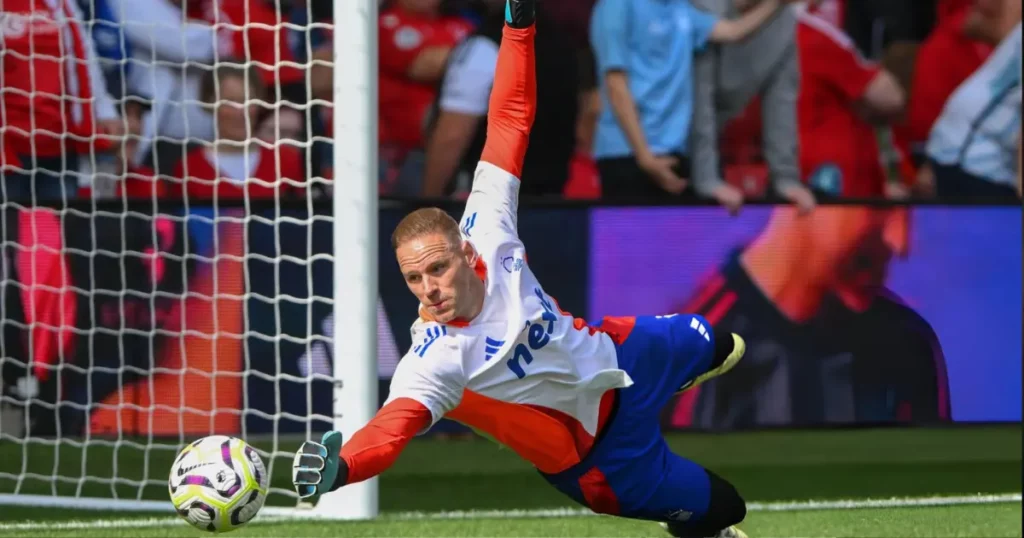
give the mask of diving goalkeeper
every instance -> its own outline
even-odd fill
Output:
[[[517,230],[518,181],[535,112],[534,0],[508,0],[488,119],[487,138],[461,225],[440,209],[419,209],[403,219],[391,238],[407,286],[420,301],[420,316],[413,326],[413,347],[395,371],[388,399],[373,419],[343,446],[340,431],[326,432],[320,442],[306,441],[294,457],[293,480],[300,497],[315,500],[320,495],[379,474],[392,465],[409,440],[444,417],[463,423],[501,442],[537,468],[552,486],[595,512],[666,523],[672,535],[684,537],[743,537],[734,526],[745,518],[745,503],[733,486],[710,471],[671,452],[660,431],[659,413],[674,394],[730,370],[744,354],[744,341],[735,334],[715,335],[707,320],[697,315],[606,318],[594,327],[563,312],[532,275]]]

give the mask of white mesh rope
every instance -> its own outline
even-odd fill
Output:
[[[272,477],[270,504],[295,505],[295,494],[285,478],[298,441],[340,423],[335,403],[349,382],[336,366],[345,361],[368,361],[376,377],[375,343],[355,341],[352,357],[332,354],[335,323],[352,324],[352,315],[335,312],[335,252],[344,247],[346,261],[371,267],[363,250],[376,249],[375,199],[367,206],[367,193],[375,193],[376,179],[369,143],[376,144],[374,98],[375,35],[376,0],[336,1],[336,15],[347,17],[343,56],[333,49],[334,21],[312,0],[187,0],[182,8],[166,0],[47,0],[48,9],[20,12],[9,3],[2,16],[4,77],[0,84],[5,151],[0,245],[2,249],[0,388],[0,502],[42,494],[40,504],[90,507],[99,499],[118,499],[137,508],[166,500],[166,473],[177,450],[195,438],[216,433],[242,437],[259,449]],[[368,311],[361,334],[373,334],[378,310],[375,279],[346,299],[359,312]],[[344,220],[359,229],[338,238],[334,211],[338,205],[365,213]],[[360,112],[334,118],[332,102],[338,93],[349,96],[343,106]],[[357,191],[350,199],[332,204],[333,177],[340,177],[340,192]],[[95,129],[79,129],[82,110],[98,117]],[[349,59],[354,69],[335,75],[334,57]],[[359,389],[368,410],[376,395],[376,379],[370,393]],[[127,133],[125,145],[102,146],[105,140],[119,140],[119,130]],[[359,143],[333,152],[333,139]],[[45,82],[59,70],[58,85]]]

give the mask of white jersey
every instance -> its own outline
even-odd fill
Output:
[[[1022,35],[1021,24],[1018,24],[981,67],[962,83],[946,102],[944,109],[932,129],[927,146],[927,155],[941,165],[957,165],[970,174],[999,184],[1014,186],[1016,179],[1016,148],[1021,128],[1021,57]]]
[[[597,434],[599,403],[607,391],[632,385],[629,375],[618,367],[616,348],[610,336],[581,324],[559,309],[555,300],[544,291],[527,264],[525,249],[517,234],[518,179],[490,163],[480,162],[460,227],[463,238],[471,242],[481,257],[486,289],[482,312],[468,324],[441,324],[420,319],[412,325],[413,347],[400,362],[392,381],[388,402],[400,398],[410,398],[423,404],[432,413],[432,423],[447,415],[496,438],[536,465],[540,459],[560,471],[551,459],[566,456],[556,453],[569,440],[549,438],[562,435],[551,421],[576,422],[591,438]]]

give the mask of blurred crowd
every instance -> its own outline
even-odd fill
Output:
[[[522,195],[590,199],[705,197],[736,211],[748,199],[767,197],[788,201],[807,211],[827,198],[1018,198],[1021,191],[1021,4],[1017,0],[549,0],[539,6],[537,44],[538,112],[522,180]],[[3,200],[24,203],[90,198],[208,199],[297,199],[330,195],[335,173],[342,179],[346,170],[333,168],[334,107],[332,0],[2,0],[0,131]],[[501,34],[504,0],[381,0],[379,8],[378,146],[380,195],[395,197],[465,197],[482,149],[490,91]]]

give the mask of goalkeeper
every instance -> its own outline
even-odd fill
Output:
[[[673,536],[745,536],[733,526],[745,518],[745,503],[732,485],[708,470],[671,452],[660,432],[659,413],[674,394],[730,370],[744,353],[744,341],[735,334],[715,335],[709,323],[698,315],[610,318],[593,327],[559,310],[556,301],[544,291],[527,265],[525,248],[517,236],[517,205],[520,173],[535,112],[534,0],[509,0],[490,102],[486,143],[461,225],[440,209],[422,209],[409,214],[397,227],[391,239],[406,283],[420,301],[420,318],[413,325],[413,348],[397,367],[387,401],[374,418],[343,446],[340,432],[327,432],[319,443],[306,441],[295,456],[293,479],[300,496],[314,501],[320,495],[379,474],[391,466],[410,439],[444,417],[464,423],[502,443],[535,466],[555,488],[596,512],[667,523]]]

